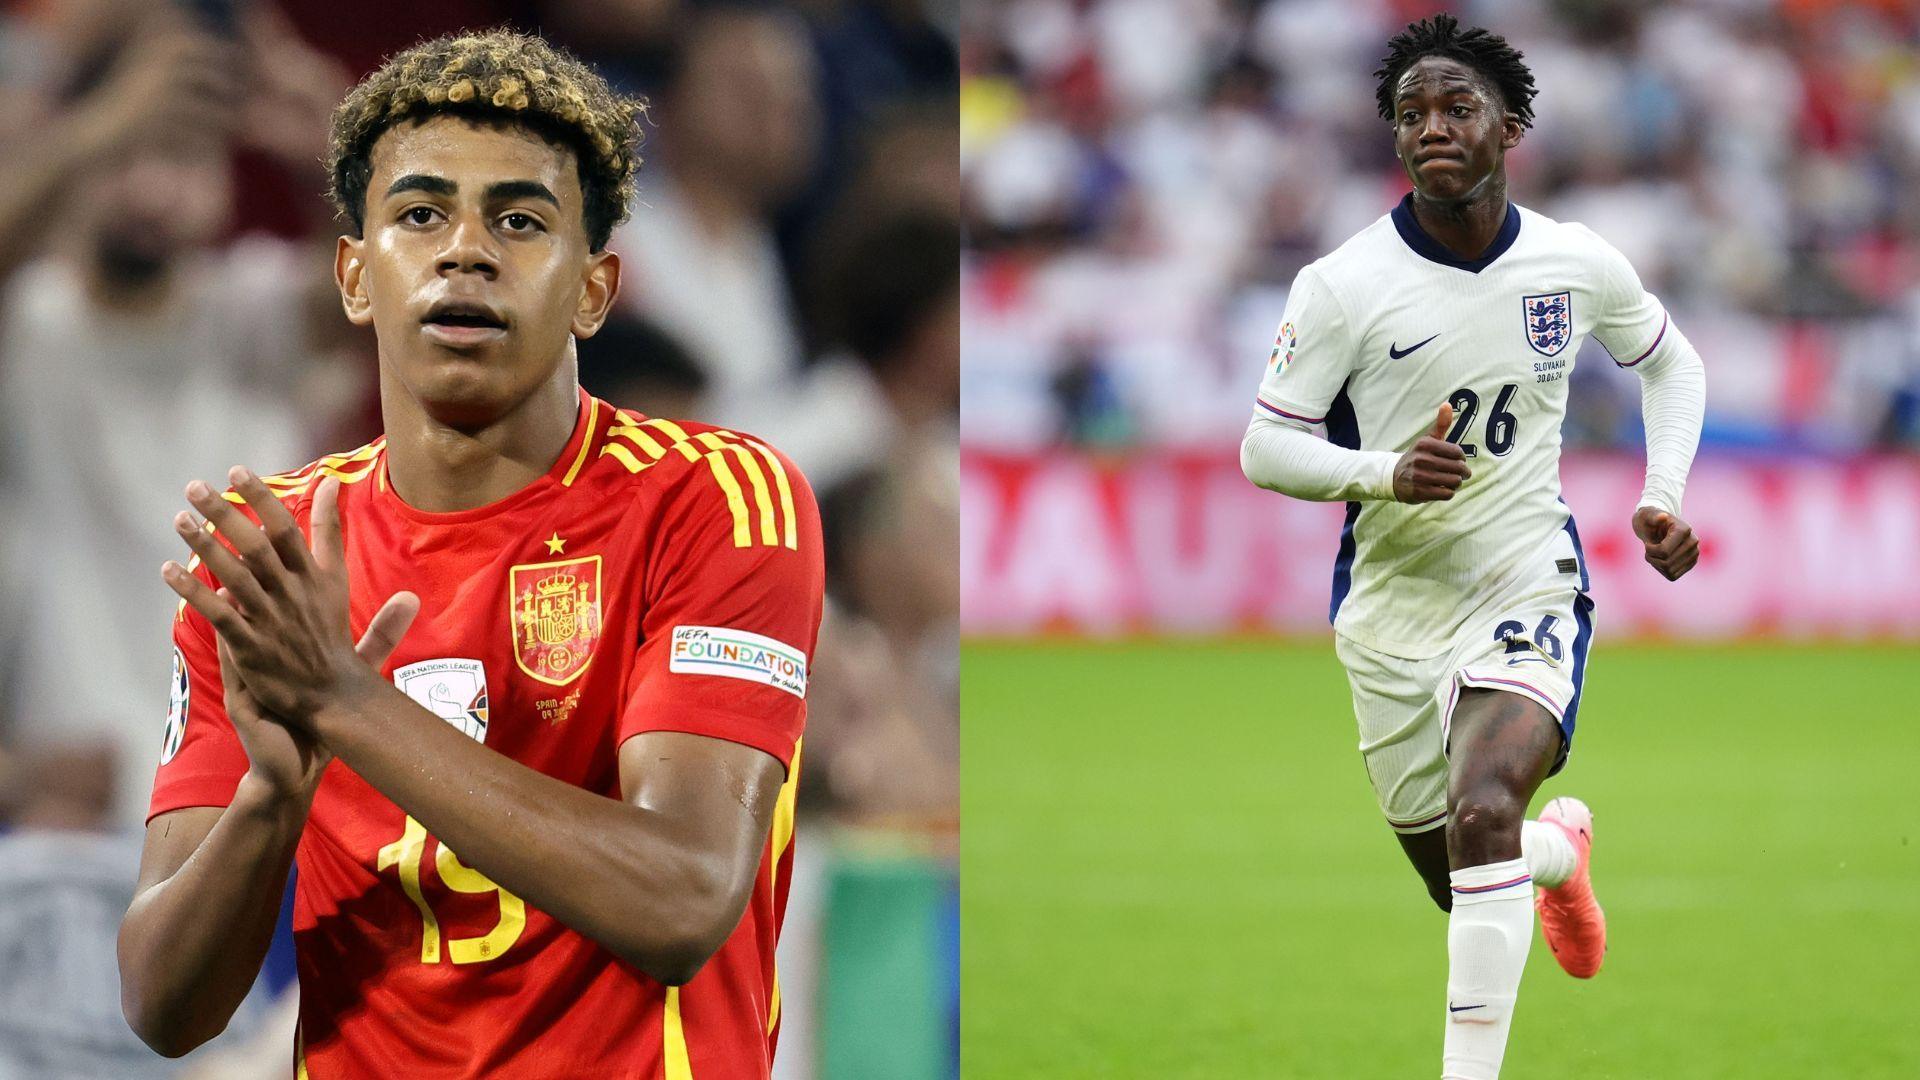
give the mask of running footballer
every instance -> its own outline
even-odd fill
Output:
[[[299,1077],[768,1077],[781,1015],[773,952],[785,909],[808,669],[822,609],[820,522],[807,484],[786,457],[751,436],[614,406],[580,390],[572,342],[598,330],[619,289],[620,260],[605,247],[632,194],[641,103],[616,96],[591,69],[534,37],[490,32],[436,40],[395,56],[351,92],[333,119],[333,194],[352,232],[338,242],[335,272],[347,317],[377,334],[384,437],[280,476],[233,469],[228,491],[196,481],[175,524],[193,559],[161,571],[182,602],[175,628],[173,694],[136,898],[119,935],[124,1009],[136,1032],[162,1054],[182,1054],[222,1030],[259,970],[292,864],[301,1014],[294,1066]]]
[[[1494,1080],[1500,1069],[1536,914],[1559,965],[1583,979],[1600,970],[1607,927],[1590,880],[1593,815],[1577,798],[1557,798],[1532,822],[1524,814],[1539,785],[1568,760],[1593,635],[1587,561],[1558,483],[1561,428],[1574,358],[1589,335],[1641,378],[1648,458],[1645,486],[1631,521],[1649,563],[1671,581],[1696,564],[1699,543],[1680,515],[1683,489],[1700,436],[1705,383],[1701,359],[1623,257],[1590,230],[1515,206],[1506,195],[1505,157],[1532,123],[1533,76],[1504,39],[1439,14],[1396,35],[1378,73],[1378,105],[1413,190],[1396,208],[1297,275],[1242,447],[1242,467],[1254,484],[1303,499],[1347,501],[1331,602],[1337,653],[1348,673],[1364,761],[1382,813],[1450,924],[1442,1075],[1450,1080]]]

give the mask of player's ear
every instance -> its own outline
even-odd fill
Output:
[[[1509,112],[1503,115],[1502,124],[1502,149],[1511,150],[1520,142],[1525,130],[1517,114]]]
[[[353,325],[364,326],[371,324],[370,300],[366,292],[364,278],[365,266],[363,258],[364,240],[344,235],[339,238],[336,249],[335,276],[346,316]]]
[[[603,250],[589,256],[583,279],[583,288],[571,324],[572,335],[580,340],[591,337],[606,321],[618,292],[620,275],[620,261],[618,256],[610,250]]]

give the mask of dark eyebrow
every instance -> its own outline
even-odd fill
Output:
[[[531,180],[512,180],[494,183],[485,190],[488,202],[501,202],[525,199],[544,200],[558,209],[558,198],[542,183]]]
[[[1477,89],[1473,84],[1462,82],[1456,82],[1441,86],[1437,92],[1440,96],[1460,94],[1474,94]],[[1415,87],[1411,85],[1401,91],[1396,97],[1396,101],[1416,96],[1418,92]]]
[[[395,180],[386,193],[387,198],[406,191],[418,191],[450,198],[457,193],[457,185],[451,181],[441,177],[423,174],[407,174]]]
[[[522,199],[542,200],[558,208],[558,199],[547,186],[535,180],[511,180],[494,183],[484,190],[488,201],[501,202]],[[387,191],[387,198],[408,191],[418,191],[449,198],[458,195],[458,185],[442,177],[424,174],[408,174],[395,180]]]

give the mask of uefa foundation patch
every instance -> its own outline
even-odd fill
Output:
[[[799,697],[805,697],[807,678],[807,658],[800,650],[775,639],[731,628],[693,626],[679,626],[672,629],[669,668],[672,673],[716,675],[770,685]]]

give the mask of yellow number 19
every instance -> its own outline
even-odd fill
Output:
[[[495,927],[485,935],[468,938],[449,939],[446,951],[456,965],[486,961],[504,954],[518,939],[526,926],[524,901],[495,884],[483,874],[464,865],[444,843],[437,850],[436,865],[443,883],[457,892],[475,894],[498,893],[500,918]],[[409,815],[401,838],[379,850],[377,868],[380,872],[397,865],[402,889],[420,912],[423,922],[421,962],[438,963],[441,951],[441,933],[437,917],[421,891],[420,876],[427,833],[424,826]]]

